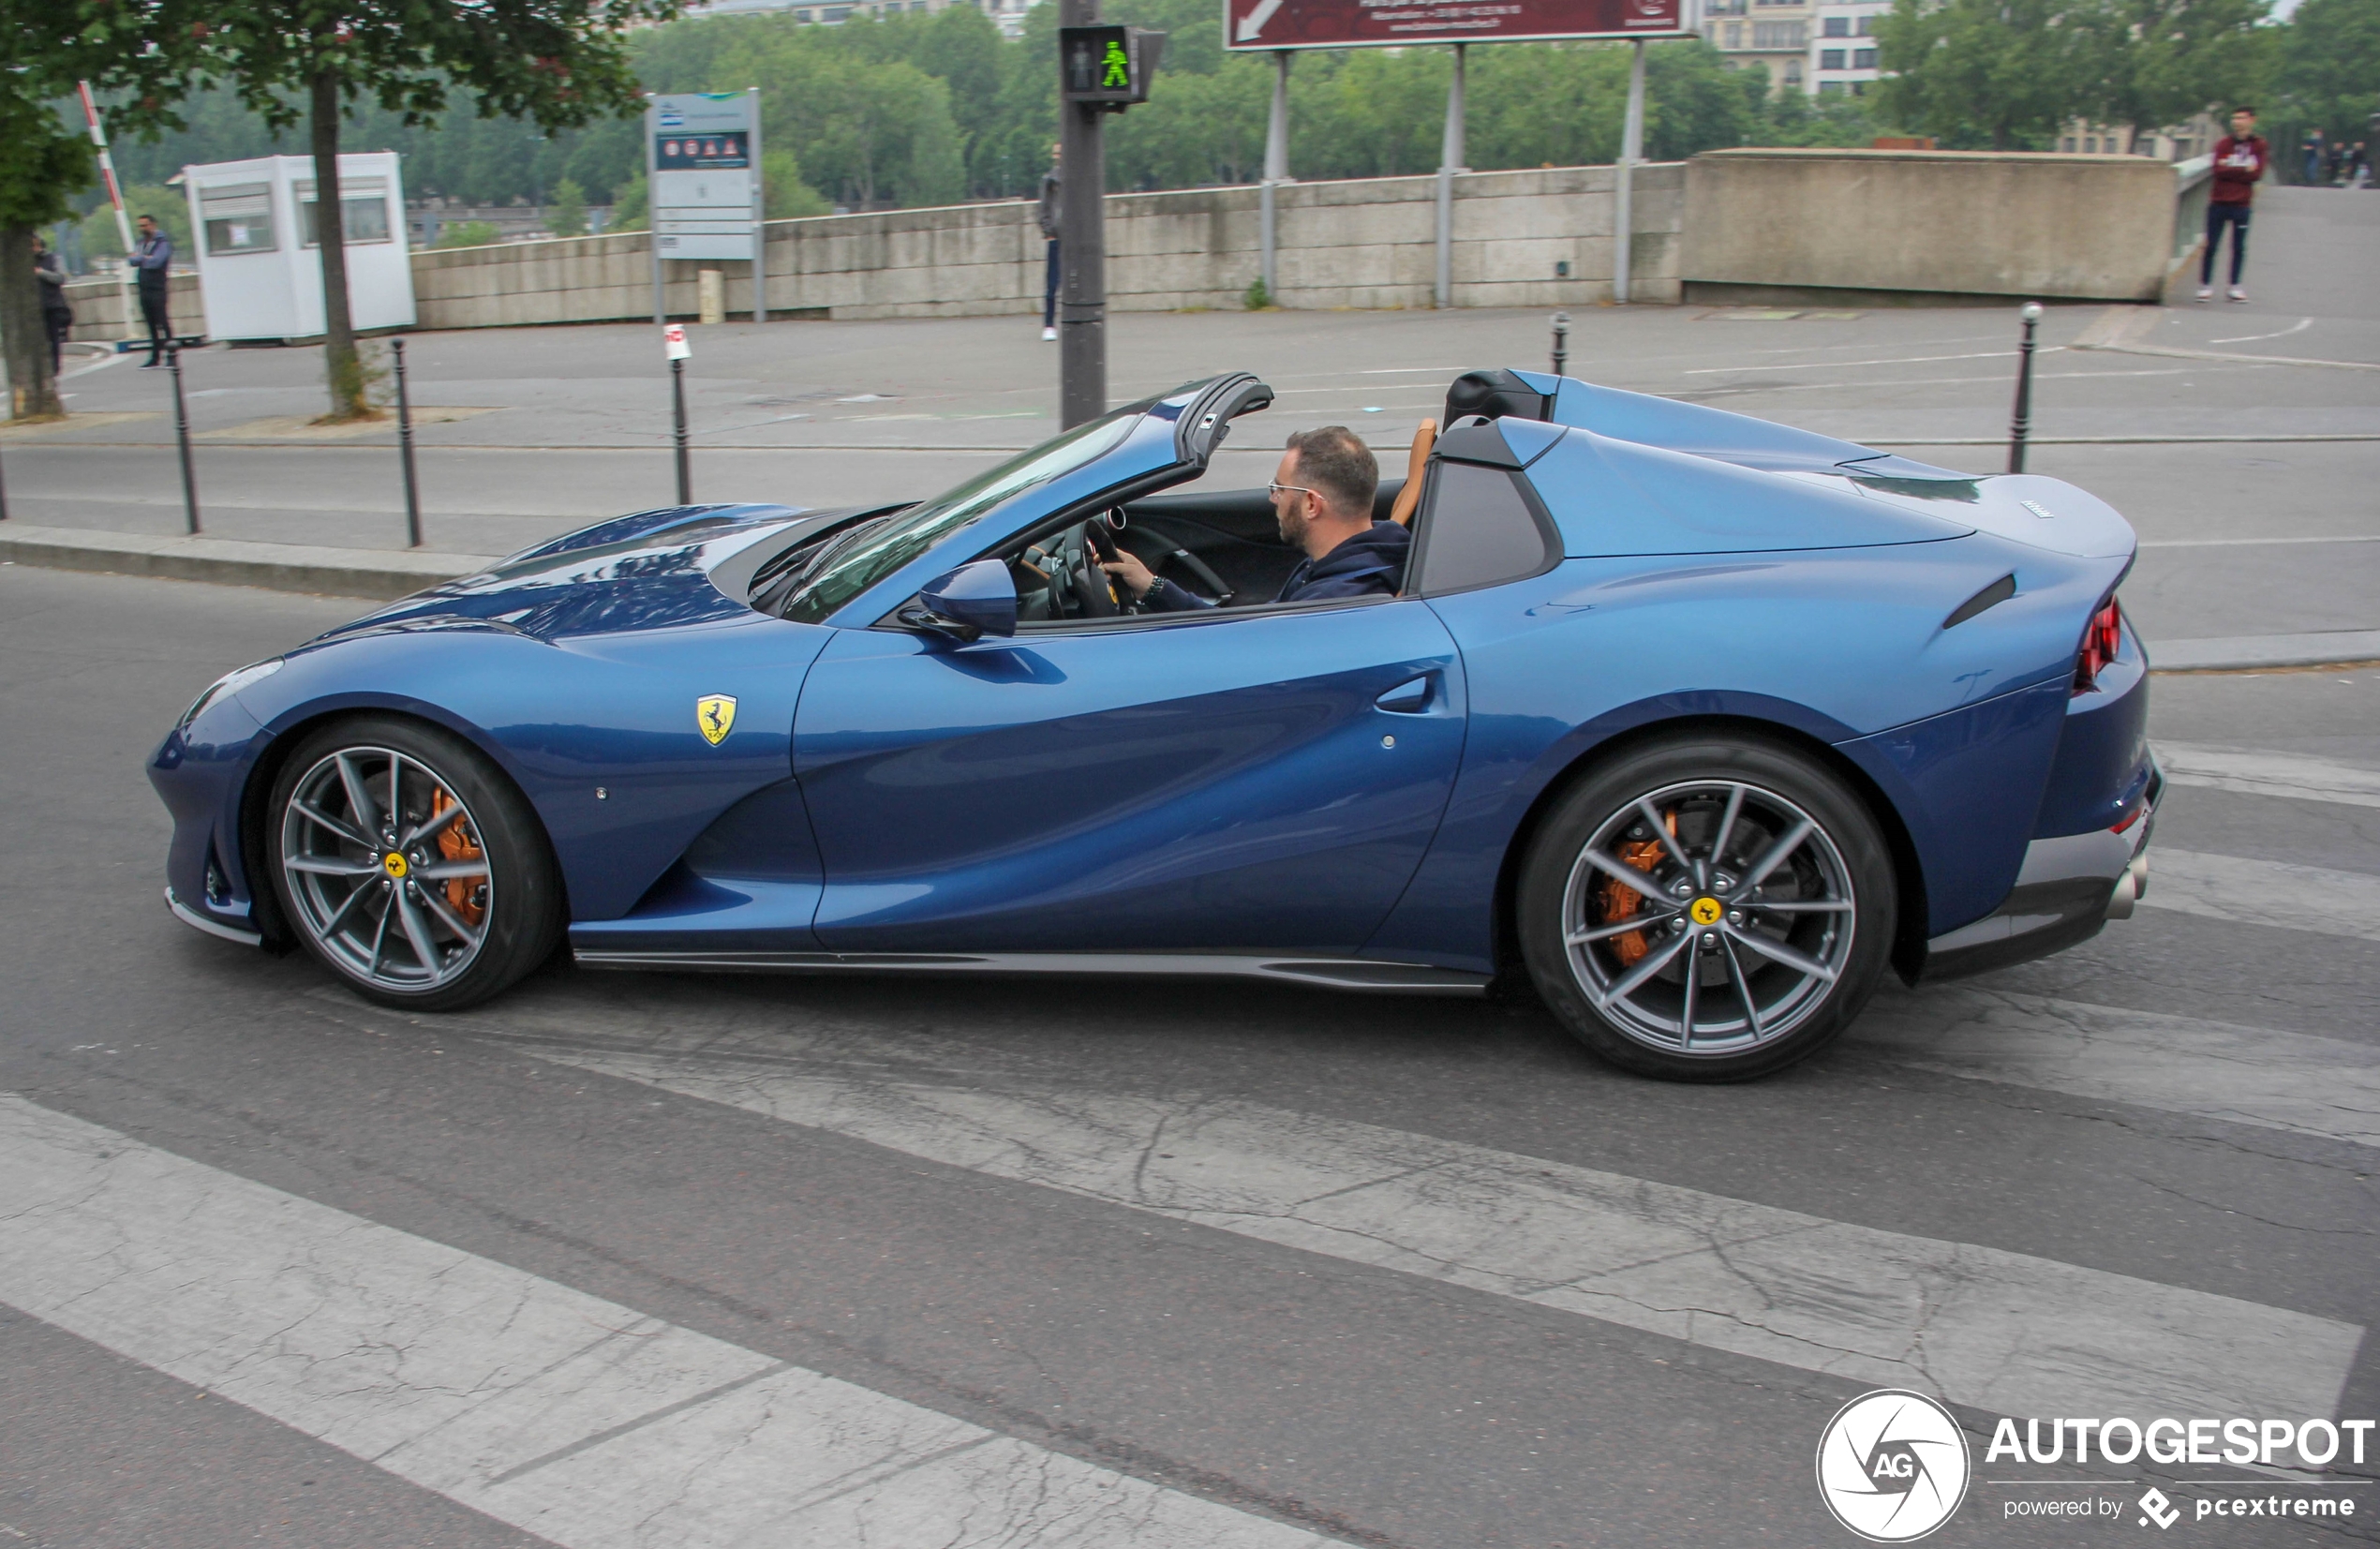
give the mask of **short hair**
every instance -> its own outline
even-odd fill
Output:
[[[2255,117],[2257,111],[2252,104],[2239,104],[2232,107],[2230,111],[2232,114],[2245,113]]]
[[[1371,450],[1350,429],[1343,425],[1331,425],[1289,434],[1286,446],[1296,454],[1299,476],[1324,493],[1330,504],[1350,515],[1371,514],[1378,485],[1378,465]]]

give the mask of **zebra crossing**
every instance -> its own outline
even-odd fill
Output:
[[[1913,1234],[1421,1133],[1194,1092],[1124,1094],[919,1058],[926,1037],[840,1029],[828,1040],[792,1038],[764,1005],[673,1016],[661,993],[632,985],[558,1005],[512,1004],[421,1025],[503,1043],[539,1061],[867,1143],[894,1155],[1851,1382],[1915,1388],[1987,1414],[2335,1414],[2368,1331],[2355,1323],[1981,1244]],[[0,1095],[0,1301],[569,1549],[656,1543],[1207,1545],[1279,1549],[1335,1542],[1307,1527],[1158,1484],[684,1328],[518,1269],[246,1180],[16,1096]],[[1987,983],[1882,993],[1844,1043],[1845,1057],[2359,1147],[2380,1146],[2380,1045],[2024,993]],[[2159,847],[2148,906],[2240,922],[2373,939],[2380,882],[2369,874]],[[2224,748],[2160,746],[2176,784],[2301,801],[2380,805],[2380,777],[2346,765]],[[311,999],[325,1020],[384,1027],[405,1021],[324,989]]]

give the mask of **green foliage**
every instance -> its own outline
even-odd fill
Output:
[[[2276,63],[2275,81],[2279,99],[2268,118],[2276,157],[2294,167],[2303,134],[2319,126],[2331,140],[2372,141],[2371,116],[2380,111],[2380,0],[2304,0],[2293,15]]]
[[[557,186],[548,213],[547,228],[556,237],[575,237],[587,234],[588,223],[584,190],[575,180],[566,177]]]
[[[1263,278],[1259,276],[1247,288],[1243,299],[1245,309],[1252,311],[1272,309],[1275,304]]]
[[[186,261],[194,256],[187,201],[177,190],[156,186],[136,185],[124,188],[128,224],[146,215],[156,219],[174,245],[177,255]],[[83,249],[91,257],[116,257],[124,253],[112,207],[103,199],[81,222]]]
[[[2098,123],[2129,126],[2142,132],[2178,122],[2224,99],[2259,97],[2270,75],[2279,32],[2268,26],[2268,0],[2100,0],[2076,7],[2068,23],[2089,35],[2077,94],[2082,113]]]
[[[830,207],[825,198],[802,178],[798,158],[791,149],[766,149],[762,157],[764,217],[773,219],[796,218],[829,213]],[[640,177],[637,186],[640,221],[642,216],[643,186]]]
[[[434,247],[439,249],[456,248],[494,245],[501,240],[500,231],[493,222],[476,220],[441,224]]]
[[[631,178],[615,188],[612,218],[606,228],[607,231],[636,231],[647,230],[648,214],[648,191],[646,173],[640,169]],[[764,174],[767,157],[764,155]]]

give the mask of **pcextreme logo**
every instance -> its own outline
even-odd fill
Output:
[[[1857,1397],[1837,1413],[1822,1432],[1815,1465],[1821,1495],[1830,1512],[1849,1531],[1876,1543],[1901,1543],[1922,1539],[1955,1514],[1969,1486],[1971,1465],[1967,1440],[1957,1422],[1942,1406],[1921,1393],[1883,1389]]]

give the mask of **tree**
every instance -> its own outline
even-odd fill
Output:
[[[2079,9],[2075,22],[2090,36],[2076,112],[2100,124],[2129,126],[2135,137],[2178,122],[2224,100],[2254,100],[2268,75],[2276,33],[2265,24],[2269,8],[2267,0],[2099,0]]]
[[[494,245],[502,240],[499,229],[492,222],[478,220],[468,220],[441,224],[434,247],[439,249],[456,248]]]
[[[2380,4],[2373,0],[2304,0],[2293,15],[2276,72],[2283,120],[2275,129],[2287,128],[2286,144],[2294,147],[2300,132],[2321,127],[2329,137],[2351,143],[2372,138],[2372,115],[2380,112]],[[2284,138],[2277,132],[2272,143],[2284,161],[2294,163],[2295,156],[2283,151]]]
[[[439,118],[456,87],[474,93],[481,118],[528,118],[549,132],[641,110],[641,96],[630,67],[627,28],[677,14],[681,0],[249,0],[239,7],[223,7],[209,43],[210,66],[233,81],[245,104],[273,128],[309,125],[319,210],[342,210],[337,162],[343,119],[359,100],[372,100],[410,127]],[[332,422],[369,417],[365,375],[355,343],[347,289],[344,221],[325,218],[317,221],[325,305],[325,367]]]
[[[0,350],[6,352],[12,419],[47,419],[63,413],[50,360],[30,244],[36,231],[71,214],[71,198],[89,179],[94,160],[89,140],[62,119],[54,103],[86,79],[97,89],[128,89],[132,99],[113,119],[117,133],[140,133],[173,122],[168,107],[187,85],[191,58],[203,26],[199,0],[0,0],[0,144],[7,148],[0,157]]]
[[[2090,29],[2075,25],[2060,0],[1899,0],[1877,23],[1880,66],[1884,73],[1876,89],[1880,113],[1891,122],[1957,148],[2027,149],[2045,144],[2086,100],[2088,69],[2097,39]]]
[[[573,237],[585,235],[588,230],[588,213],[584,190],[575,180],[566,177],[557,186],[548,214],[548,229],[555,237]]]
[[[127,222],[145,216],[155,218],[180,253],[191,252],[192,234],[187,200],[174,189],[153,185],[133,185],[123,187]],[[81,221],[83,250],[88,255],[99,257],[123,256],[124,248],[112,204],[103,197]]]

